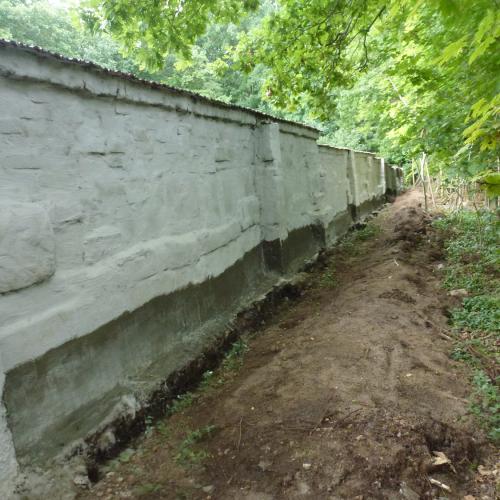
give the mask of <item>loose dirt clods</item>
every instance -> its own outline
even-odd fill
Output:
[[[436,269],[441,253],[422,208],[419,192],[408,192],[387,207],[371,222],[370,236],[356,240],[357,251],[352,252],[352,244],[341,244],[322,258],[322,264],[310,270],[303,296],[285,302],[257,334],[247,338],[220,369],[210,372],[204,379],[201,390],[169,418],[157,424],[147,436],[136,442],[128,459],[111,462],[100,473],[104,478],[79,498],[200,499],[390,499],[494,499],[496,474],[494,452],[468,413],[466,367],[449,358],[451,345],[447,338],[447,301],[454,300],[442,290]]]

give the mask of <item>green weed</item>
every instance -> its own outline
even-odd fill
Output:
[[[222,369],[228,371],[232,371],[240,369],[242,365],[243,361],[243,356],[248,350],[248,346],[246,342],[242,339],[238,339],[232,346],[228,353],[226,355],[222,363]]]
[[[329,269],[321,275],[319,281],[319,285],[323,288],[334,288],[336,287],[338,283],[336,275],[335,270],[331,269]]]
[[[145,427],[146,425],[145,434],[147,436],[151,435],[154,429],[153,418],[153,417],[148,415],[148,416],[145,417]]]
[[[214,372],[210,370],[208,370],[202,374],[202,379],[199,385],[199,389],[203,391],[213,386],[214,378]]]
[[[131,459],[133,456],[135,452],[133,449],[129,449],[129,448],[123,451],[122,451],[118,457],[118,461],[122,463],[128,463]]]
[[[355,241],[362,242],[372,238],[378,235],[381,231],[380,227],[371,222],[366,224],[366,226],[354,232],[354,237]]]
[[[500,392],[498,384],[500,380],[492,381],[485,372],[481,370],[477,370],[473,378],[474,391],[472,397],[471,409],[485,429],[489,431],[489,437],[495,441],[500,441]]]
[[[194,401],[196,396],[190,392],[185,393],[177,396],[168,408],[168,412],[170,415],[181,412],[186,409],[192,405]]]
[[[208,426],[188,432],[186,436],[179,446],[179,450],[175,457],[175,461],[180,465],[185,466],[191,466],[199,464],[210,456],[206,450],[201,449],[197,449],[194,447],[204,439],[212,434],[216,428],[213,424]]]
[[[217,372],[209,370],[202,375],[202,379],[199,385],[199,391],[203,391],[207,390],[212,387],[216,387],[222,385],[225,381],[221,373],[217,377]]]
[[[498,270],[500,265],[500,255],[498,251],[499,235],[499,227],[496,215],[490,212],[474,212],[463,210],[448,215],[435,221],[433,225],[441,232],[445,240],[444,246],[448,265],[446,269],[444,283],[445,287],[449,289],[458,288],[464,288],[470,293],[485,293],[499,288]]]
[[[479,295],[472,297],[463,299],[462,307],[452,311],[452,319],[455,327],[462,329],[478,330],[488,332],[500,331],[500,297],[496,297],[489,295]]]
[[[500,397],[498,385],[499,379],[493,380],[488,374],[497,361],[500,324],[500,283],[498,269],[500,268],[498,219],[495,213],[484,211],[469,211],[463,210],[448,215],[434,222],[434,227],[443,235],[447,262],[444,280],[444,287],[451,289],[465,288],[470,295],[464,299],[460,307],[451,311],[451,324],[458,333],[454,349],[450,357],[465,362],[475,369],[472,381],[474,389],[471,399],[471,411],[488,432],[490,437],[495,440],[500,439]]]
[[[153,483],[145,483],[145,484],[137,486],[135,489],[135,494],[138,495],[147,495],[159,492],[162,488],[163,487],[159,484]]]
[[[169,439],[171,435],[170,428],[168,427],[166,422],[162,421],[157,424],[156,429],[159,434],[166,439]]]
[[[351,255],[359,255],[361,251],[359,244],[372,238],[378,235],[381,231],[380,227],[371,222],[369,222],[362,228],[348,233],[342,240],[339,245],[340,249],[345,252]]]

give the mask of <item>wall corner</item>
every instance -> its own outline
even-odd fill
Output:
[[[285,194],[282,168],[280,134],[279,124],[270,122],[260,122],[257,127],[256,161],[256,188],[260,203],[260,217],[265,263],[268,268],[279,272],[283,272],[281,242],[287,238]]]

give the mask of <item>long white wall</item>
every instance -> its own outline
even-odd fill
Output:
[[[263,242],[284,242],[292,232],[309,226],[330,227],[338,215],[348,213],[348,206],[361,207],[368,202],[381,203],[387,180],[396,177],[375,155],[317,146],[318,130],[181,92],[115,75],[91,65],[67,61],[41,51],[0,41],[0,395],[5,375],[76,338],[86,336],[127,312],[133,312],[153,299],[220,275]],[[0,403],[0,484],[15,472],[14,451],[3,408]],[[61,407],[61,413],[72,411],[105,393],[102,387],[94,393],[82,394]],[[344,229],[330,233],[329,241],[339,236]]]

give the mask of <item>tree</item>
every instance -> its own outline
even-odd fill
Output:
[[[11,39],[28,44],[40,46],[48,50],[70,57],[92,61],[111,69],[140,74],[138,63],[124,59],[120,53],[120,46],[109,36],[103,33],[97,33],[92,36],[78,27],[79,19],[72,19],[71,12],[66,9],[55,7],[45,0],[20,1],[16,0],[0,0],[0,38]]]
[[[257,61],[266,65],[271,69],[266,85],[270,99],[275,105],[292,109],[305,102],[310,112],[327,124],[327,138],[339,144],[379,151],[395,160],[404,162],[423,152],[432,156],[432,168],[470,175],[494,163],[498,156],[498,85],[500,72],[498,54],[499,20],[494,1],[457,2],[440,0],[422,1],[374,1],[281,0],[281,7],[269,16],[260,27],[248,35],[240,49],[242,64],[249,68]]]
[[[102,30],[113,35],[133,57],[146,67],[155,69],[162,68],[166,57],[171,53],[177,53],[189,59],[191,49],[197,38],[204,34],[209,24],[215,22],[229,23],[239,21],[243,13],[257,9],[259,4],[258,0],[171,0],[167,1],[149,0],[88,0],[81,7],[81,17],[94,32]]]

